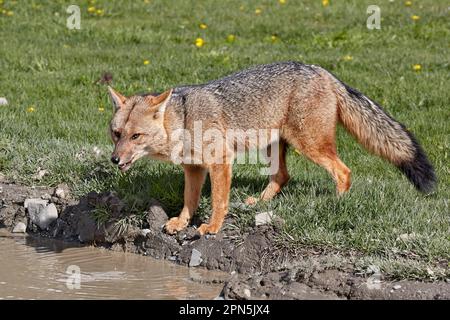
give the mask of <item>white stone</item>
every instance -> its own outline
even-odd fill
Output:
[[[394,285],[393,288],[394,290],[398,290],[402,288],[402,286],[398,284]]]
[[[12,231],[14,233],[25,233],[26,231],[26,227],[27,227],[25,223],[21,222],[18,222]]]
[[[273,211],[268,211],[270,212],[263,212],[256,214],[255,219],[255,225],[257,226],[261,225],[270,224],[271,223],[274,216]]]
[[[189,263],[189,267],[195,267],[200,265],[203,260],[201,257],[201,252],[196,249],[193,249],[191,255],[191,257]]]
[[[2,97],[0,97],[0,106],[4,106],[8,105],[8,102],[6,98]]]

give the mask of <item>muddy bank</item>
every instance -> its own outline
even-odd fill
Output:
[[[193,268],[202,267],[212,270],[220,270],[230,273],[230,279],[224,284],[223,297],[227,299],[450,299],[450,283],[443,281],[431,283],[414,281],[391,281],[376,275],[358,275],[350,257],[343,259],[341,254],[310,248],[293,248],[277,241],[281,223],[277,221],[271,224],[262,224],[246,230],[237,230],[231,217],[227,218],[223,230],[215,236],[207,236],[199,237],[193,226],[173,237],[162,232],[162,227],[168,218],[164,209],[156,200],[152,200],[148,210],[139,218],[131,214],[125,203],[112,192],[98,193],[92,192],[80,199],[73,199],[67,186],[61,185],[56,188],[33,188],[0,182],[0,228],[6,228],[10,231],[25,232],[38,236],[96,245],[117,251],[125,251],[172,261]],[[198,226],[201,221],[194,221]]]

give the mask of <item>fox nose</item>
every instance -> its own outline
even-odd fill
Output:
[[[117,156],[112,156],[111,160],[113,164],[119,164],[120,162],[120,158]]]

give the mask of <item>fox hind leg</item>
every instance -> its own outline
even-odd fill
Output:
[[[268,201],[275,197],[281,190],[284,185],[289,181],[290,177],[287,170],[286,159],[287,143],[283,140],[279,140],[279,165],[277,173],[271,176],[269,183],[263,191],[259,199],[252,197],[247,198],[245,202],[246,204],[251,205],[255,204],[259,200]]]
[[[351,183],[351,172],[349,168],[341,161],[335,152],[331,152],[324,154],[309,154],[307,155],[312,161],[325,168],[332,176],[336,183],[336,191],[338,195],[342,195],[350,189]]]
[[[292,143],[298,149],[308,158],[315,163],[321,166],[327,170],[333,178],[336,183],[336,190],[338,195],[342,195],[350,189],[351,183],[351,171],[339,158],[336,151],[334,131],[332,135],[325,136],[321,139],[305,145],[304,143]]]

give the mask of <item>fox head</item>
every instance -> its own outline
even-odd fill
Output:
[[[111,160],[114,164],[118,165],[119,169],[124,172],[129,169],[135,161],[144,156],[157,157],[162,154],[167,146],[167,141],[168,135],[164,125],[164,116],[165,110],[172,93],[171,89],[159,95],[135,96],[125,97],[108,86],[109,92],[115,112],[110,124],[110,129],[111,137],[115,145]]]

